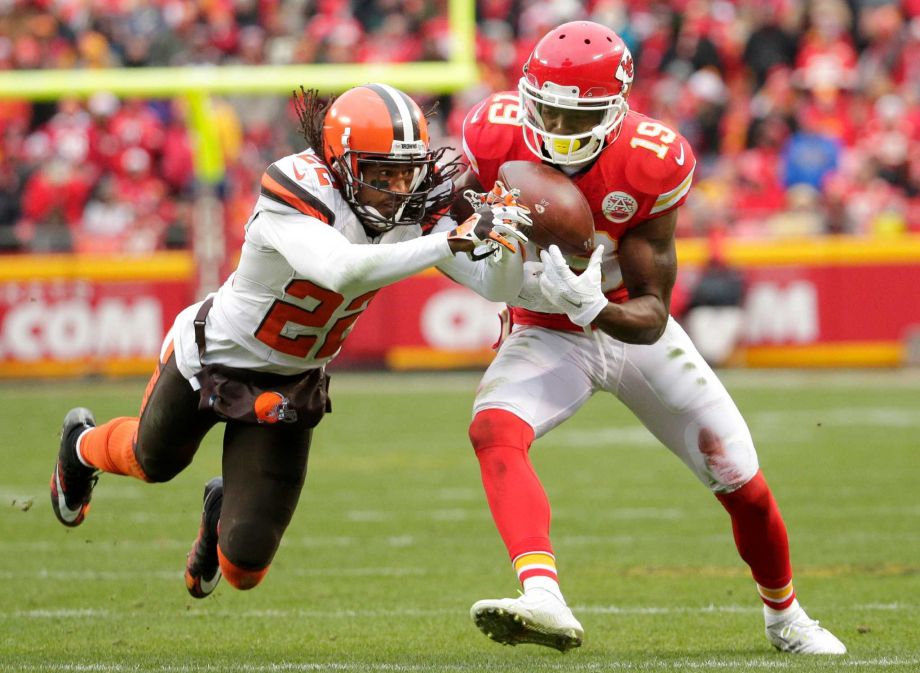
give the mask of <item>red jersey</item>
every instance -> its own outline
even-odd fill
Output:
[[[616,140],[606,146],[591,164],[570,177],[587,199],[594,217],[596,245],[602,244],[606,247],[602,263],[603,279],[602,289],[611,301],[621,303],[629,299],[617,260],[618,241],[623,234],[640,223],[667,213],[683,204],[689,191],[696,162],[689,144],[683,137],[660,122],[630,110],[624,120]],[[517,92],[502,92],[485,99],[468,113],[463,124],[463,150],[481,184],[488,189],[494,184],[501,164],[514,160],[541,162],[526,146],[518,117],[519,101]],[[582,331],[563,315],[539,313],[523,307],[511,307],[514,323],[533,324],[556,329]]]

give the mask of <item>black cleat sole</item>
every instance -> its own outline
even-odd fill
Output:
[[[582,645],[582,638],[573,630],[569,632],[549,632],[519,615],[502,608],[484,608],[474,616],[474,623],[487,637],[501,644],[513,646],[521,644],[534,644],[552,648],[564,653]]]

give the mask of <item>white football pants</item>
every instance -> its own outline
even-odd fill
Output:
[[[539,438],[574,414],[597,390],[613,393],[669,449],[681,459],[712,492],[725,493],[739,489],[757,473],[758,461],[749,430],[731,397],[679,324],[670,317],[664,335],[653,345],[626,344],[598,330],[591,335],[518,325],[503,343],[480,383],[473,408],[474,414],[486,409],[501,409],[512,413],[531,425]]]

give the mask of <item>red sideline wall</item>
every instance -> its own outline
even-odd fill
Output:
[[[905,362],[905,338],[920,325],[920,236],[883,240],[840,238],[762,243],[726,240],[725,259],[743,270],[748,282],[743,341],[732,362],[743,366],[895,366]],[[19,256],[0,258],[0,377],[33,377],[92,374],[121,375],[149,373],[174,315],[194,299],[194,263],[187,253],[162,253],[149,258],[50,256]],[[356,325],[337,361],[337,366],[387,366],[398,369],[482,366],[488,362],[499,325],[496,315],[499,308],[431,270],[381,291]],[[707,257],[705,241],[679,241],[680,282],[691,287]]]
[[[142,258],[118,257],[81,257],[68,255],[14,256],[0,258],[0,377],[36,377],[96,374],[111,375],[146,375],[152,372],[164,336],[177,312],[193,301],[194,264],[190,254],[169,252]]]
[[[783,241],[772,243],[726,240],[724,250],[726,261],[741,268],[747,281],[743,341],[731,361],[736,365],[758,367],[781,366],[897,366],[905,362],[905,340],[913,329],[920,332],[920,236],[884,240],[869,240],[847,237]],[[351,335],[344,349],[349,360],[383,360],[394,369],[432,368],[487,364],[499,327],[496,315],[499,308],[431,270],[380,292]],[[679,240],[680,283],[691,288],[707,259],[707,244],[703,240]]]

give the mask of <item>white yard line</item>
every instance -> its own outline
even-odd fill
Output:
[[[166,581],[173,582],[182,577],[182,569],[168,570],[113,570],[92,568],[62,569],[40,567],[28,569],[0,570],[0,581],[15,582],[49,581],[110,582],[122,581],[135,582],[141,577],[146,581]],[[393,567],[385,566],[357,567],[297,567],[287,568],[283,571],[286,576],[301,578],[330,577],[334,578],[417,577],[427,576],[441,572],[437,567],[411,567],[402,565]],[[703,565],[697,566],[659,566],[631,565],[614,569],[618,575],[624,577],[748,577],[748,570],[740,566]],[[914,564],[893,562],[884,564],[844,564],[800,567],[798,576],[816,578],[855,576],[892,577],[916,574],[918,566]],[[401,538],[393,538],[386,543],[394,547],[404,547],[413,543]],[[624,538],[611,538],[609,542],[633,544]],[[579,541],[575,539],[572,544],[578,545]]]
[[[311,536],[293,537],[282,539],[282,546],[300,549],[333,548],[349,547],[359,544],[390,544],[401,547],[405,546],[405,536],[363,536],[359,538],[354,536]],[[138,551],[182,549],[187,551],[193,541],[191,535],[187,538],[162,538],[139,540],[112,538],[103,532],[107,539],[93,539],[93,550],[110,554],[122,551],[134,553]],[[0,554],[22,552],[34,553],[41,552],[60,553],[63,543],[57,540],[0,540]]]
[[[313,610],[307,609],[260,609],[242,610],[194,608],[180,613],[187,618],[274,619],[336,619],[412,617],[424,618],[462,614],[465,608],[444,608],[427,609],[413,608],[370,610],[364,609]],[[573,605],[573,610],[580,614],[619,615],[630,616],[696,614],[761,614],[762,607],[751,605],[668,606]],[[0,611],[0,620],[45,619],[68,619],[73,618],[111,620],[122,620],[150,614],[140,611],[88,608],[80,609],[49,608],[45,609]],[[920,605],[904,603],[869,603],[842,606],[838,609],[855,610],[869,612],[920,612]],[[834,605],[823,605],[825,610],[835,609]]]
[[[776,658],[731,658],[682,659],[657,659],[644,661],[562,662],[528,662],[528,670],[546,671],[675,670],[779,670],[799,668],[802,660],[794,657]],[[483,665],[423,663],[419,664],[353,662],[283,662],[267,664],[233,664],[233,670],[243,673],[290,673],[320,671],[375,671],[396,673],[422,671],[461,671],[483,670]],[[920,665],[920,657],[847,658],[831,660],[808,660],[826,670],[909,667]],[[118,673],[143,670],[136,665],[92,663],[88,664],[55,664],[23,665],[16,670],[55,673]],[[164,673],[202,673],[227,670],[224,665],[159,665],[154,669]]]
[[[428,544],[424,538],[406,534],[391,536],[353,536],[293,537],[282,539],[282,548],[303,549],[345,548],[359,545],[403,548]],[[133,555],[140,551],[155,551],[188,550],[192,539],[158,538],[151,540],[110,539],[93,539],[93,550],[108,557],[122,553]],[[825,531],[797,532],[799,540],[815,539],[836,544],[863,543],[875,541],[914,541],[920,539],[920,531],[874,530],[866,531],[837,532],[830,541]],[[558,535],[556,541],[561,547],[619,545],[633,545],[661,540],[662,532],[636,534]],[[866,508],[841,506],[832,508],[810,509],[812,515],[819,513],[842,518],[847,517],[849,512],[882,516],[920,516],[920,506],[889,507],[883,506]],[[51,540],[0,540],[0,555],[22,553],[35,554],[39,553],[60,554],[62,542]],[[682,519],[695,513],[663,508],[657,510],[645,509],[628,514],[623,510],[614,510],[607,519],[633,519],[637,520],[658,519]],[[729,538],[731,532],[702,535],[678,536],[670,532],[671,540],[689,536],[697,544],[719,543]],[[12,578],[11,571],[0,571],[0,577]],[[557,517],[566,512],[563,507],[553,512]]]
[[[920,389],[920,368],[905,368],[896,370],[868,370],[720,369],[715,373],[731,389],[831,389],[844,385],[864,387]],[[338,372],[332,371],[332,394],[338,393],[421,392],[437,391],[468,392],[471,399],[481,377],[481,372],[422,372],[418,373],[380,372]],[[78,399],[85,391],[85,383],[68,381],[51,383],[15,381],[0,383],[0,394],[14,395],[19,399],[35,397],[46,399],[50,395]],[[106,390],[114,390],[111,397],[140,399],[146,380],[139,378],[118,383],[106,383]]]
[[[118,571],[85,569],[79,570],[64,570],[37,569],[26,571],[0,571],[0,580],[7,581],[42,580],[67,581],[127,581],[136,582],[141,578],[146,581],[155,580],[166,580],[173,581],[181,578],[184,573],[180,570],[172,571],[158,570]],[[295,577],[415,577],[429,574],[429,570],[425,568],[395,567],[359,567],[355,568],[293,568],[284,570],[284,574]]]

